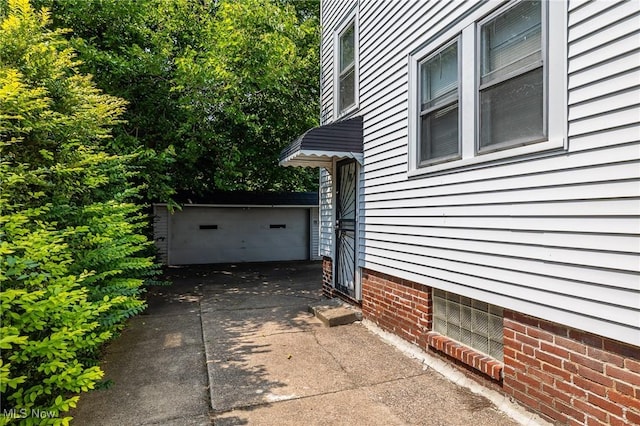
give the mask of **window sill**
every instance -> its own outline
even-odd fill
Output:
[[[462,344],[448,337],[433,331],[426,333],[428,345],[434,349],[443,353],[467,365],[476,369],[497,381],[502,380],[503,363],[491,357]]]
[[[359,107],[359,103],[355,103],[342,111],[338,112],[336,111],[334,118],[335,122],[346,118],[358,111]]]
[[[565,139],[559,138],[541,142],[497,151],[493,151],[485,154],[477,154],[473,157],[445,162],[419,168],[410,169],[408,173],[408,177],[418,177],[430,174],[439,174],[449,172],[457,172],[461,169],[473,169],[487,167],[494,165],[511,163],[521,161],[523,156],[529,158],[539,156],[561,153],[565,152]]]

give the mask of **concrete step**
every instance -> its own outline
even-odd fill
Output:
[[[331,299],[315,304],[309,306],[309,312],[313,313],[325,326],[331,327],[341,325],[349,324],[362,319],[362,314],[360,309],[354,306],[345,303],[338,299]]]

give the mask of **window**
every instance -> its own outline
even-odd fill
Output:
[[[449,337],[474,349],[498,360],[503,360],[503,308],[440,290],[433,289],[433,309],[434,331]]]
[[[357,58],[358,54],[356,17],[352,16],[348,23],[336,32],[336,38],[335,49],[336,53],[335,88],[334,96],[336,108],[336,115],[337,117],[347,114],[357,107],[358,77],[357,72]]]
[[[480,26],[480,43],[481,47],[479,96],[480,102],[480,129],[479,148],[480,152],[487,148],[504,147],[541,141],[545,138],[544,117],[544,64],[542,44],[542,6],[540,1],[524,1],[492,18]]]
[[[458,125],[459,121],[458,106],[458,46],[457,41],[442,49],[420,63],[420,131],[419,160],[421,164],[427,164],[439,159],[444,159],[459,155],[459,136]]]
[[[494,2],[476,3],[455,22],[448,23],[446,28],[435,34],[427,33],[425,42],[409,54],[409,177],[467,167],[478,167],[485,163],[517,161],[520,156],[566,149],[567,101],[566,29],[567,25],[566,8],[563,2],[526,1],[510,1],[497,8]]]

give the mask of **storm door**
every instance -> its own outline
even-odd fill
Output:
[[[336,240],[335,289],[353,298],[357,297],[355,285],[356,278],[355,274],[356,266],[357,242],[356,238],[357,200],[357,164],[355,160],[344,160],[337,163],[336,198],[336,219],[335,226]]]

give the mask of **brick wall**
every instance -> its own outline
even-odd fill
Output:
[[[398,278],[363,268],[362,275],[362,309],[363,317],[375,323],[382,328],[397,335],[410,342],[415,344],[424,349],[427,347],[427,332],[432,329],[431,316],[432,303],[431,298],[431,288],[414,282]]]
[[[640,348],[507,310],[504,311],[504,364],[448,338],[432,331],[432,304],[430,287],[364,268],[362,272],[362,316],[380,327],[420,347],[444,358],[473,373],[474,379],[503,392],[553,422],[572,425],[640,425]]]
[[[554,421],[574,425],[640,425],[640,348],[514,312],[504,310],[504,391],[525,405]]]
[[[448,337],[432,331],[432,310],[431,287],[371,270],[364,269],[362,279],[362,307],[363,317],[375,323],[382,328],[397,335],[427,351],[432,351],[461,367],[465,372],[470,369],[483,373],[487,377],[469,376],[485,385],[492,385],[489,381],[500,382],[502,374],[502,363],[456,341]]]
[[[322,260],[322,291],[324,296],[330,298],[334,298],[334,288],[332,284],[332,274],[333,270],[332,267],[332,259],[325,256]]]

